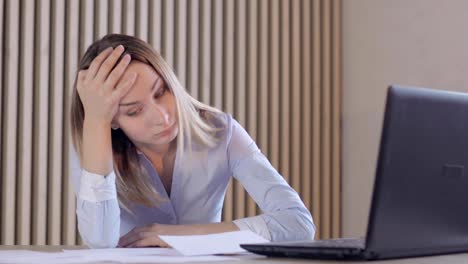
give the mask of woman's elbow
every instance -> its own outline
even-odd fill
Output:
[[[76,212],[77,216],[79,233],[84,243],[91,248],[114,248],[117,246],[120,235],[120,211],[118,210],[118,206],[116,202],[98,206],[95,204],[85,204],[78,208]],[[115,208],[117,205],[117,211]],[[105,207],[110,206],[112,207]]]
[[[306,212],[300,212],[297,216],[297,221],[298,225],[300,228],[301,232],[299,232],[297,240],[313,240],[315,236],[316,228],[311,215],[308,211]]]
[[[119,238],[119,234],[116,230],[103,228],[104,229],[98,230],[96,229],[97,225],[89,223],[83,226],[84,222],[82,224],[80,220],[78,224],[78,229],[82,239],[85,244],[86,245],[91,248],[114,248],[117,246]]]
[[[273,215],[266,216],[268,220],[267,221],[269,227],[272,235],[272,241],[275,242],[292,241],[313,240],[315,235],[315,226],[311,215],[307,209],[297,208],[292,208]]]

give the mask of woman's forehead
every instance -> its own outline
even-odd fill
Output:
[[[137,101],[142,99],[142,96],[146,96],[147,94],[151,93],[152,89],[158,79],[158,86],[161,85],[162,79],[158,73],[150,66],[146,64],[139,62],[132,62],[127,68],[121,80],[124,81],[128,78],[131,73],[137,73],[137,78],[133,86],[130,90],[122,99],[122,101]]]
[[[132,61],[128,66],[124,73],[124,78],[133,72],[138,74],[138,78],[144,78],[159,77],[159,74],[155,71],[153,67],[147,64],[137,61]]]

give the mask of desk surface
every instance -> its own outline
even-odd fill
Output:
[[[321,263],[334,264],[338,263],[357,264],[363,263],[370,264],[378,264],[382,263],[389,264],[418,264],[422,263],[427,264],[445,263],[456,264],[464,264],[468,263],[468,253],[463,254],[458,254],[435,256],[430,257],[414,258],[402,259],[396,260],[374,261],[371,262],[367,261],[358,262],[354,261],[322,261],[301,259],[281,258],[266,258],[251,260],[242,260],[242,264],[255,264],[278,263],[283,263],[287,264],[291,263],[307,263],[311,264],[316,263]],[[0,246],[0,250],[28,250],[50,252],[57,252],[63,249],[84,249],[84,246]],[[225,264],[229,263],[234,264],[234,263],[238,264],[241,262],[235,261],[231,261],[227,262],[206,262],[212,264],[221,263]],[[199,264],[202,262],[195,262]]]

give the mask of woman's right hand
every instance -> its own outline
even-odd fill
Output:
[[[130,55],[126,54],[113,70],[113,68],[124,51],[124,46],[119,46],[114,49],[109,48],[99,54],[92,62],[90,66],[87,70],[81,70],[78,75],[77,86],[77,91],[83,104],[85,115],[83,126],[82,159],[82,168],[89,172],[105,176],[109,174],[113,168],[112,140],[111,135],[111,122],[117,112],[122,97],[129,91],[136,79],[136,74],[125,80],[120,80],[131,60]]]
[[[136,79],[136,73],[131,74],[126,80],[120,80],[131,60],[130,55],[126,53],[115,68],[113,68],[124,51],[124,46],[120,45],[114,49],[111,47],[103,51],[93,60],[88,69],[79,71],[77,81],[77,91],[83,104],[85,115],[85,120],[91,120],[95,122],[103,122],[109,126],[118,110],[118,105],[122,97],[129,91]]]

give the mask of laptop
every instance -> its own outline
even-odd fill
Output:
[[[402,87],[394,85],[388,88],[384,121],[366,236],[365,238],[356,238],[258,244],[241,244],[241,247],[254,253],[271,256],[294,257],[316,259],[357,259],[366,260],[398,258],[468,252],[468,94],[413,87]]]

